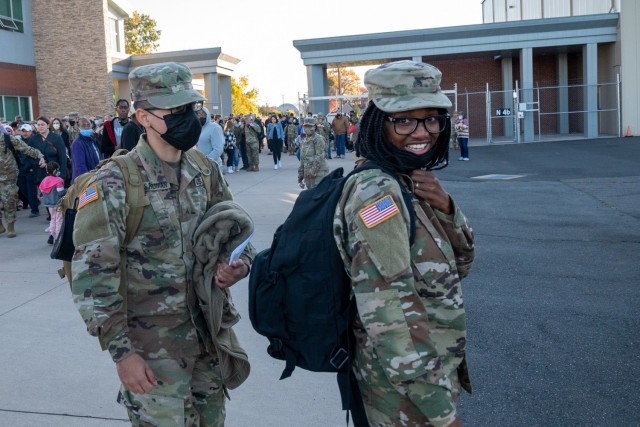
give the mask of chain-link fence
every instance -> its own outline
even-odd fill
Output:
[[[473,91],[466,88],[461,92],[456,84],[452,89],[443,90],[452,102],[452,111],[463,111],[469,122],[471,141],[483,140],[490,143],[497,142],[520,141],[525,133],[523,116],[528,113],[533,115],[533,140],[573,138],[586,137],[586,117],[590,114],[596,114],[598,136],[621,136],[620,111],[620,79],[615,82],[602,83],[595,85],[597,108],[588,110],[585,95],[594,89],[594,85],[575,84],[562,86],[551,86],[536,84],[533,89],[519,89],[517,81],[515,90],[492,90],[487,83],[485,89]],[[310,101],[319,100],[331,102],[337,110],[355,110],[358,116],[366,108],[367,94],[353,95],[314,97],[303,96],[299,100],[302,113],[306,111]],[[530,102],[523,103],[525,92]]]
[[[532,89],[527,89],[531,102],[523,103],[524,89],[517,88],[513,91],[491,90],[488,85],[484,91],[463,90],[457,93],[457,110],[465,112],[469,121],[471,140],[484,139],[488,142],[513,141],[519,140],[517,134],[524,135],[523,114],[532,114],[534,140],[559,138],[586,137],[586,116],[595,113],[597,117],[597,128],[598,136],[621,136],[620,113],[620,81],[590,85],[581,85],[551,86],[537,85]],[[587,109],[586,94],[595,88],[598,106],[594,109]]]

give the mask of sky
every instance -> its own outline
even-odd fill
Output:
[[[297,105],[299,95],[307,92],[306,70],[298,50],[293,47],[293,41],[318,38],[477,24],[482,23],[482,0],[413,0],[389,2],[323,0],[316,2],[262,2],[251,0],[223,2],[215,0],[127,0],[132,10],[147,14],[157,21],[157,29],[161,30],[158,52],[220,47],[222,52],[242,61],[236,66],[235,77],[247,76],[249,87],[259,90],[258,104],[280,105],[284,102]],[[353,69],[362,78],[367,68]]]

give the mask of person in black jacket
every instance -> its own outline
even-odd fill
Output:
[[[47,163],[53,161],[57,162],[60,166],[60,176],[66,179],[69,172],[67,167],[68,163],[68,157],[65,145],[61,137],[49,131],[49,120],[45,117],[38,117],[36,124],[36,131],[29,140],[29,145],[39,150],[44,156]],[[46,172],[39,168],[34,168],[34,183],[37,187],[46,175]]]
[[[139,140],[141,135],[145,132],[144,127],[141,126],[137,120],[135,114],[132,114],[129,120],[122,130],[121,142],[120,145],[121,147],[130,151],[135,147]]]

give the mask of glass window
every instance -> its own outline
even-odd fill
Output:
[[[19,99],[20,111],[20,115],[24,118],[22,119],[26,121],[28,120],[29,121],[33,119],[31,111],[31,107],[30,98],[28,97],[20,97]]]
[[[22,116],[23,120],[28,121],[33,119],[31,108],[31,97],[0,96],[0,117],[3,117],[6,122],[12,122],[17,115]]]
[[[22,5],[22,0],[0,0],[0,29],[13,31],[24,32],[24,27]]]
[[[109,18],[109,25],[111,45],[111,51],[121,52],[120,47],[119,28],[118,21],[112,18]]]
[[[11,17],[17,20],[23,21],[22,3],[22,0],[12,0],[12,13]]]
[[[0,15],[7,17],[12,17],[11,10],[11,1],[9,0],[0,0]]]
[[[15,116],[20,115],[19,110],[19,101],[18,97],[5,96],[4,99],[5,115],[5,119],[9,122],[14,120]]]

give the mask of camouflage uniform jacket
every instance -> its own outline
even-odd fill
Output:
[[[316,133],[311,137],[307,136],[301,145],[300,152],[300,164],[298,170],[298,183],[305,178],[318,182],[329,173],[329,165],[325,157],[327,148],[325,139]]]
[[[331,125],[324,121],[322,122],[318,122],[317,125],[317,130],[316,132],[322,136],[325,140],[325,141],[329,141],[329,139],[331,132]]]
[[[0,182],[16,185],[19,169],[13,154],[10,149],[5,146],[4,135],[0,135]],[[17,154],[24,154],[35,159],[39,159],[43,157],[42,153],[38,150],[30,146],[23,141],[13,137],[10,138],[13,147]]]
[[[356,174],[347,181],[337,207],[334,222],[334,235],[352,283],[358,311],[354,327],[357,341],[357,353],[364,346],[372,348],[386,377],[396,390],[405,390],[405,394],[431,423],[442,426],[435,420],[442,420],[442,408],[446,408],[448,423],[455,414],[455,406],[450,393],[452,386],[451,376],[458,374],[463,387],[470,391],[466,369],[465,355],[466,327],[460,279],[468,274],[474,258],[473,234],[464,215],[454,203],[452,214],[448,215],[433,209],[425,202],[412,201],[416,215],[415,244],[409,245],[410,218],[397,181],[379,169],[372,169]],[[380,223],[373,224],[371,219],[362,219],[366,209],[384,198],[395,204]]]
[[[287,144],[294,144],[295,140],[298,135],[298,129],[296,125],[292,123],[291,123],[287,125],[285,135],[286,140]]]
[[[244,130],[245,134],[245,139],[247,144],[259,144],[259,136],[261,132],[260,125],[254,122],[251,122],[246,125]]]
[[[72,264],[74,301],[91,334],[99,337],[102,347],[109,350],[115,363],[136,351],[147,359],[188,357],[200,354],[207,348],[212,348],[203,315],[197,305],[193,284],[194,255],[192,249],[192,236],[208,208],[221,201],[233,199],[231,194],[215,163],[210,160],[208,171],[201,171],[189,152],[183,153],[179,166],[180,174],[177,178],[175,169],[158,158],[143,135],[131,154],[140,168],[148,201],[137,233],[126,248],[126,273],[128,285],[126,292],[120,289],[121,260],[120,251],[125,236],[127,208],[123,174],[115,163],[110,163],[96,172],[94,184],[89,183],[87,188],[97,188],[95,200],[80,206],[76,217],[73,236],[76,250]],[[210,179],[213,174],[210,197],[206,196],[205,179]],[[250,246],[241,257],[251,262]]]

